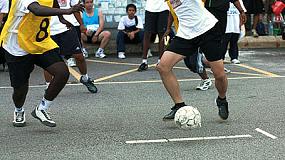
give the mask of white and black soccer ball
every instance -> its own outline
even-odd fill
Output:
[[[199,127],[201,127],[201,115],[197,108],[196,108],[192,106],[185,106],[177,110],[174,120],[176,124],[179,128],[186,129],[193,129]]]

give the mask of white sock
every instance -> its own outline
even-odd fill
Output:
[[[147,59],[143,59],[142,62],[143,63],[147,64]]]
[[[101,52],[100,53],[104,52],[104,49],[100,48],[98,48],[97,52]]]
[[[88,75],[89,74],[84,74],[86,75],[82,75],[82,80],[85,82],[87,82],[89,78]]]
[[[46,90],[49,86],[50,82],[46,82]]]
[[[43,96],[43,99],[42,99],[40,104],[39,105],[38,109],[41,110],[47,110],[50,106],[52,103],[52,101],[46,100]]]
[[[24,108],[23,107],[19,108],[15,107],[15,112],[23,112],[24,110]]]

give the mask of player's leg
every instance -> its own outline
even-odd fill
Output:
[[[100,44],[98,50],[96,52],[96,57],[103,58],[107,57],[106,56],[104,52],[105,47],[106,47],[109,42],[111,38],[111,32],[107,31],[102,31],[99,35],[97,40],[96,43],[99,42],[100,42]],[[93,38],[95,37],[93,35],[92,41],[94,42]]]
[[[56,124],[51,118],[47,112],[48,109],[51,105],[53,101],[64,87],[69,77],[69,72],[67,67],[60,56],[59,53],[58,49],[54,49],[39,55],[33,55],[35,64],[39,66],[45,70],[50,74],[53,76],[43,98],[42,99],[39,105],[34,109],[32,113],[31,113],[33,117],[38,119],[45,125],[50,127],[54,127],[57,125]]]
[[[169,13],[168,9],[167,11],[165,11],[159,12],[158,21],[156,22],[157,24],[157,31],[159,39],[159,52],[160,54],[159,59],[160,59],[165,49],[165,45],[164,43],[163,36],[167,28],[168,19]]]
[[[26,99],[27,91],[28,93],[28,88],[30,73],[33,71],[34,67],[33,61],[30,55],[22,56],[14,56],[9,53],[5,50],[4,49],[5,56],[9,70],[10,79],[11,85],[13,88],[13,92],[12,96],[13,102],[15,106],[14,114],[13,125],[17,127],[22,127],[26,125],[25,112],[23,106]]]

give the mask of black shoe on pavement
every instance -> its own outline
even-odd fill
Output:
[[[82,77],[83,78],[81,75],[80,82],[86,86],[89,92],[90,91],[92,93],[97,93],[98,91],[97,87],[96,87],[93,82],[90,78],[86,81],[87,82],[83,81]]]
[[[222,100],[218,98],[216,99],[216,103],[218,107],[219,111],[218,113],[221,119],[226,120],[228,118],[229,114],[228,107],[228,103],[226,99]]]
[[[138,71],[140,72],[144,71],[148,69],[148,64],[144,63],[143,63],[139,66]]]
[[[25,112],[24,111],[22,112],[14,112],[14,115],[13,126],[18,127],[24,127],[26,125],[25,116]]]
[[[163,118],[163,121],[167,121],[174,120],[175,115],[178,109],[182,107],[173,106],[175,107],[172,107],[170,113],[166,114]]]

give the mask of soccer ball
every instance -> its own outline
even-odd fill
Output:
[[[199,127],[201,127],[201,115],[197,108],[190,106],[185,106],[177,110],[174,120],[176,124],[179,128],[186,129],[191,129]]]

